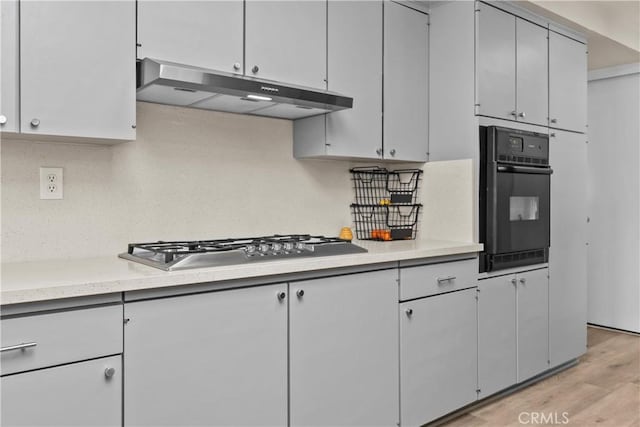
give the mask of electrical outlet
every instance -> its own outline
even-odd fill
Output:
[[[40,199],[63,199],[63,168],[53,167],[40,167]]]

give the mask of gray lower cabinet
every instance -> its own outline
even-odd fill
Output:
[[[239,0],[199,1],[169,1],[143,0],[137,2],[137,40],[138,44],[137,55],[139,59],[146,57],[239,74],[243,74],[244,40],[244,2]]]
[[[19,132],[19,49],[18,8],[18,0],[2,0],[0,4],[0,123],[0,131],[7,132]]]
[[[556,366],[580,356],[586,352],[587,292],[587,248],[586,244],[587,226],[587,194],[585,182],[587,181],[587,146],[586,135],[562,131],[553,131],[550,138],[550,154],[554,170],[551,187],[551,244],[549,258],[549,348],[551,365]]]
[[[114,140],[135,140],[136,109],[135,98],[136,79],[135,60],[135,2],[131,0],[119,1],[20,1],[20,129],[23,134],[81,137]]]
[[[428,87],[429,15],[394,2],[384,2],[384,59],[383,73],[384,77],[383,116],[383,158],[393,160],[426,162],[428,157]]]
[[[0,377],[1,407],[0,424],[5,427],[18,426],[76,426],[80,427],[97,426],[119,426],[122,422],[122,380],[121,355],[107,357],[87,361]]]
[[[516,277],[512,275],[478,281],[478,380],[479,398],[483,398],[491,395],[516,383],[517,377],[517,336],[516,313],[516,287],[512,282]]]
[[[400,418],[402,426],[420,426],[476,400],[477,372],[477,344],[476,287],[464,290],[437,295],[400,304]]]
[[[372,272],[290,283],[289,319],[290,349],[289,359],[290,371],[290,426],[392,426],[398,423],[398,363],[397,269]],[[272,424],[264,420],[263,425]]]
[[[558,33],[549,31],[549,126],[554,128],[586,133],[587,127],[587,47],[582,43]]]
[[[125,317],[129,319],[125,327],[125,347],[124,364],[126,375],[124,391],[125,426],[196,425],[258,425],[281,426],[287,424],[287,290],[286,283],[266,286],[208,293],[129,303],[125,304]]]
[[[549,301],[547,268],[520,273],[495,277],[479,281],[478,286],[479,293],[478,306],[478,380],[479,398],[484,398],[515,384],[524,381],[548,369],[549,333],[548,309]]]

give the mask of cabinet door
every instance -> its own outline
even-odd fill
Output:
[[[18,51],[18,21],[19,17],[18,12],[18,4],[17,0],[2,0],[0,4],[0,100],[0,131],[13,132],[19,132],[19,95],[18,88],[19,86],[18,69],[19,56]]]
[[[520,18],[516,19],[517,45],[516,61],[517,65],[517,109],[519,121],[546,126],[548,125],[548,30]]]
[[[246,74],[250,76],[322,89],[326,89],[327,21],[327,6],[326,1],[313,0],[305,1],[275,1],[247,0],[245,8],[245,42]]]
[[[398,308],[397,270],[392,269],[382,271],[291,283],[289,287],[291,295],[289,321],[290,345],[290,425],[295,426],[383,426],[396,425],[399,416],[398,373]],[[297,296],[299,291],[303,291],[303,295]]]
[[[512,120],[516,120],[516,17],[483,3],[479,3],[479,11],[477,15],[476,65],[477,93],[476,103],[480,115]]]
[[[587,117],[586,113],[587,95],[587,58],[585,45],[572,39],[550,31],[549,36],[549,107],[550,127],[581,132],[586,132]]]
[[[21,1],[20,15],[21,105],[21,133],[128,140],[135,138],[135,68],[135,2],[131,0],[121,1]]]
[[[138,41],[138,59],[147,57],[223,71],[242,74],[243,70],[243,35],[244,29],[243,18],[244,8],[242,0],[196,1],[173,1],[139,0],[138,5],[137,21]]]
[[[548,311],[548,268],[524,273],[517,275],[517,321],[518,329],[517,333],[518,349],[518,382],[524,381],[542,372],[548,368],[548,338],[549,334]]]
[[[287,299],[278,299],[278,294],[286,291],[286,285],[272,285],[125,304],[125,316],[130,319],[125,328],[125,360],[126,378],[124,394],[125,425],[135,426],[140,425],[170,426],[183,425],[287,425]]]
[[[516,383],[517,376],[516,309],[516,287],[515,276],[509,275],[479,281],[478,320],[478,378],[479,398],[487,397]]]
[[[551,188],[551,244],[549,256],[549,346],[551,365],[556,366],[584,354],[586,350],[587,271],[586,222],[587,202],[586,192],[587,170],[587,148],[586,135],[560,131],[554,131],[555,137],[550,137],[550,156],[554,171]]]
[[[427,161],[428,143],[428,15],[402,5],[391,2],[384,2],[384,98],[383,115],[384,119],[383,132],[384,154],[385,159],[423,162]]]
[[[1,394],[1,407],[0,424],[7,427],[16,426],[116,426],[122,424],[122,380],[121,355],[96,359],[89,361],[1,377],[0,382]],[[106,376],[106,369],[114,368],[113,376]]]
[[[476,289],[474,288],[400,304],[400,316],[401,416],[402,426],[420,426],[476,400],[477,372],[477,340]]]
[[[382,148],[382,1],[329,1],[328,6],[328,77],[328,90],[345,94],[354,98],[353,108],[326,115],[327,154],[334,156],[369,158],[377,158],[381,157],[376,151]]]

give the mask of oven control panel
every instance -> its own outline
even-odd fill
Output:
[[[548,135],[523,131],[516,131],[512,129],[494,128],[496,134],[495,161],[502,162],[546,166],[549,164],[549,140]]]

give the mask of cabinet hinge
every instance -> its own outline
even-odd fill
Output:
[[[476,393],[479,394],[481,393],[481,389],[476,389]]]
[[[142,44],[140,43],[136,43],[137,48],[138,47],[142,47]]]
[[[129,323],[130,322],[130,318],[124,318],[123,322],[125,325]]]

